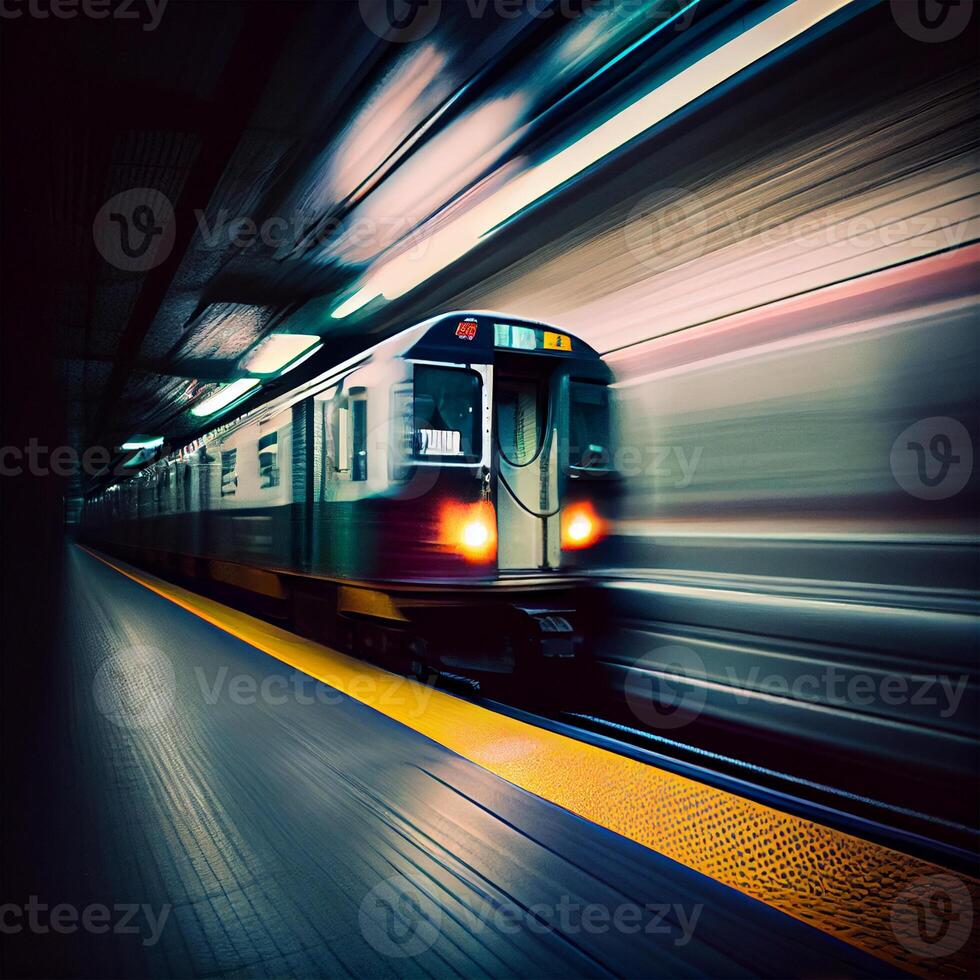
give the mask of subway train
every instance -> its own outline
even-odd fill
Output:
[[[616,482],[610,444],[610,369],[590,346],[556,327],[491,313],[453,312],[420,323],[208,433],[85,501],[79,538],[128,560],[212,588],[248,595],[308,635],[423,673],[434,672],[475,686],[502,677],[572,677],[582,663],[590,632],[590,553],[603,536]]]

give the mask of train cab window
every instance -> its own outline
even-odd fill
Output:
[[[511,378],[502,375],[495,383],[495,397],[497,405],[497,428],[500,451],[511,464],[522,466],[528,464],[537,456],[547,423],[547,383],[541,379],[523,378]]]
[[[570,409],[569,462],[571,467],[584,470],[607,470],[611,467],[609,391],[605,386],[598,383],[572,382],[570,386]]]
[[[416,458],[437,461],[471,463],[479,462],[482,456],[481,381],[479,374],[466,369],[423,365],[416,365],[414,372],[414,454]]]
[[[221,452],[221,485],[220,490],[221,496],[232,495],[236,493],[238,484],[237,469],[237,449],[231,449]]]
[[[271,488],[279,486],[278,441],[278,432],[272,432],[260,438],[258,443],[259,463],[259,474],[262,488]]]

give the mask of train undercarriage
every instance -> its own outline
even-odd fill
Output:
[[[130,546],[92,542],[100,550],[239,609],[283,625],[298,634],[401,673],[412,674],[467,693],[521,695],[520,699],[539,704],[560,696],[565,705],[587,686],[590,646],[598,616],[596,579],[528,573],[463,584],[347,581]]]

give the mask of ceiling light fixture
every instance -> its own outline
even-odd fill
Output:
[[[191,414],[196,417],[208,417],[228,408],[259,385],[259,379],[253,378],[243,378],[229,384],[221,386],[216,392],[199,404],[191,408]]]
[[[163,437],[155,437],[140,435],[134,435],[126,442],[122,444],[120,448],[128,451],[133,450],[154,449],[162,446],[164,441]]]
[[[319,342],[319,336],[313,335],[282,333],[274,333],[261,340],[248,355],[243,365],[244,369],[252,374],[270,375],[275,374],[304,353],[311,347]]]

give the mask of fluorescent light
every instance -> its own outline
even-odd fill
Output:
[[[191,408],[191,414],[197,417],[204,417],[209,416],[229,407],[243,396],[260,384],[259,380],[254,378],[243,378],[229,384],[221,386],[218,390],[203,402]]]
[[[381,293],[379,290],[366,287],[360,289],[331,312],[331,317],[335,319],[341,319],[360,309]]]
[[[438,273],[480,243],[483,238],[513,216],[663,120],[846,6],[851,0],[796,0],[679,72],[564,149],[500,188],[497,192],[424,240],[422,248],[404,252],[369,275],[359,290],[332,313],[333,318],[344,318],[380,294],[387,299],[397,298]]]
[[[318,342],[309,350],[304,353],[298,358],[281,370],[280,375],[287,373],[306,361],[324,347],[322,342]]]
[[[310,335],[283,333],[276,333],[268,336],[255,347],[244,363],[244,369],[255,374],[274,374],[319,342],[319,337]]]
[[[163,437],[152,437],[137,435],[132,437],[126,442],[121,445],[121,450],[130,450],[153,449],[162,446],[164,441]]]

